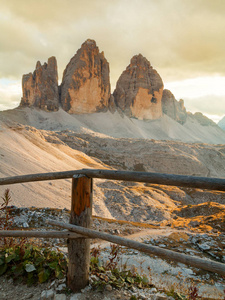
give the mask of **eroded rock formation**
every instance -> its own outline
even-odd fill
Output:
[[[81,47],[70,61],[64,72],[61,88],[61,104],[63,109],[68,112],[77,114],[92,113],[107,110],[110,97],[109,65],[102,52],[100,53],[95,41],[93,40],[87,40]]]
[[[20,106],[32,106],[37,107],[44,110],[50,111],[54,111],[58,110],[59,106],[58,80],[57,62],[55,57],[51,57],[48,59],[48,63],[44,63],[43,65],[38,61],[36,65],[35,72],[23,75],[22,82],[23,98],[22,96]]]
[[[20,106],[31,106],[50,111],[58,111],[60,104],[64,110],[72,114],[88,114],[98,112],[103,112],[108,110],[112,113],[118,111],[121,116],[125,115],[142,120],[148,120],[159,119],[164,113],[181,124],[185,123],[188,116],[205,126],[215,124],[200,113],[192,114],[186,112],[183,100],[177,101],[172,93],[168,90],[163,88],[163,82],[160,76],[147,59],[140,54],[133,57],[126,69],[121,75],[117,82],[115,91],[111,96],[110,91],[109,64],[105,58],[103,52],[100,53],[95,41],[88,39],[81,47],[67,65],[64,72],[61,86],[58,86],[58,75],[56,57],[51,57],[43,65],[38,61],[34,72],[29,74],[23,75],[22,82],[23,96],[21,100]]]
[[[163,90],[162,103],[162,109],[163,113],[164,113],[173,119],[181,124],[183,124],[186,122],[187,116],[186,108],[184,106],[184,102],[181,98],[179,101],[176,100],[174,96],[170,90],[165,89]]]
[[[114,93],[113,93],[116,105],[129,117],[134,117],[140,119],[159,119],[162,115],[162,107],[161,102],[163,90],[163,83],[161,78],[155,69],[151,66],[149,61],[144,57],[140,54],[133,57],[130,63],[124,72],[123,72],[118,81]]]

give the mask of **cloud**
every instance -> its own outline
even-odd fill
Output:
[[[225,82],[225,75],[224,77],[218,76],[208,76],[206,77],[199,77],[190,79],[182,80],[177,81],[165,84],[165,88],[170,90],[174,92],[175,97],[179,99],[183,97],[192,98],[201,97],[209,95],[221,96],[225,97],[225,88],[224,90]]]
[[[207,1],[173,0],[169,1],[165,0],[154,1],[148,0],[131,1],[75,0],[38,0],[21,0],[19,6],[16,0],[6,1],[0,0],[1,8],[1,17],[0,56],[4,56],[4,52],[10,53],[10,59],[16,67],[13,73],[19,76],[18,70],[26,70],[29,65],[33,67],[37,59],[46,60],[50,56],[55,55],[59,62],[60,75],[71,57],[88,37],[96,40],[99,46],[105,53],[106,57],[110,62],[112,78],[114,84],[123,70],[128,64],[131,57],[140,52],[150,60],[155,68],[161,71],[166,81],[183,72],[187,74],[207,74],[215,72],[225,74],[225,62],[224,57],[225,43],[222,37],[225,33],[225,22],[223,14],[224,8],[224,1]],[[8,59],[4,62],[2,58],[1,76],[9,76]],[[17,60],[19,51],[21,59]]]
[[[58,63],[59,77],[61,81],[63,71],[71,58],[87,38],[95,39],[100,51],[104,51],[106,59],[110,62],[111,83],[114,88],[118,78],[129,63],[132,56],[141,52],[159,73],[165,83],[172,81],[201,76],[212,76],[216,75],[225,76],[225,26],[224,12],[225,0],[160,0],[156,1],[150,0],[116,0],[112,1],[98,0],[20,0],[0,1],[1,10],[0,15],[0,78],[8,78],[21,80],[23,74],[33,71],[37,60],[44,62],[51,56],[56,56]]]
[[[0,80],[0,110],[4,110],[17,107],[19,105],[22,94],[22,91],[21,86],[17,81],[13,80]]]
[[[224,90],[225,82],[225,77],[215,76],[209,76],[205,77],[201,77],[183,80],[173,82],[165,84],[165,88],[171,90],[177,100],[181,98],[184,100],[184,104],[188,111],[195,112],[201,112],[209,116],[209,115],[215,120],[217,120],[225,114],[225,88]]]
[[[188,111],[195,112],[202,112],[203,114],[210,115],[214,115],[221,116],[225,115],[225,105],[224,107],[225,100],[225,96],[224,96],[207,95],[202,97],[196,98],[188,98],[184,97],[184,104]]]
[[[216,123],[217,123],[225,117],[225,115],[214,115],[205,113],[204,115],[215,122]]]

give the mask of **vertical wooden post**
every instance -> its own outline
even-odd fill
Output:
[[[68,256],[69,262],[68,266],[67,283],[68,287],[74,292],[80,291],[80,290],[88,285],[89,281],[90,250],[90,239],[86,238],[79,238],[75,240],[71,239],[68,240]],[[88,228],[90,228],[91,223],[92,209],[92,178],[89,178],[84,175],[74,175],[72,181],[72,191],[71,210],[70,223],[76,225]]]

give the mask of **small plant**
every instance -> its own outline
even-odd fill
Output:
[[[116,244],[110,244],[111,249],[109,259],[109,261],[106,266],[106,269],[115,269],[117,267],[119,259],[119,254],[121,250],[121,246],[120,246]]]
[[[96,247],[95,247],[91,249],[91,256],[95,257],[95,258],[99,256],[101,251],[101,250],[100,246]]]
[[[13,223],[13,218],[10,213],[10,208],[9,210],[8,206],[11,201],[10,190],[8,189],[6,189],[2,198],[1,196],[2,202],[0,206],[0,228],[3,230],[7,230],[11,228]],[[10,247],[12,246],[14,242],[13,238],[9,238],[3,237],[5,238],[0,238],[0,239],[2,243],[5,247]]]
[[[11,208],[8,204],[12,201],[9,188],[8,190],[7,188],[4,193],[4,196],[0,198],[4,201],[0,204],[0,229],[5,230],[7,230],[12,229],[14,218],[11,213]],[[0,236],[0,247],[3,248],[9,248],[18,245],[22,246],[23,244],[27,242],[27,238],[17,239],[11,237],[7,237],[1,238]]]
[[[0,198],[3,200],[3,201],[0,206],[1,215],[0,220],[0,225],[2,229],[8,229],[12,224],[12,218],[9,213],[9,210],[7,210],[7,207],[11,201],[11,198],[9,189],[6,189],[4,193],[4,196]]]
[[[166,296],[171,296],[176,300],[195,300],[199,298],[198,292],[198,288],[194,286],[191,286],[189,289],[189,293],[187,297],[177,292],[176,293],[173,287],[170,291],[166,293],[168,295]]]
[[[1,197],[3,201],[3,202],[0,207],[2,208],[0,209],[7,207],[9,203],[10,202],[11,202],[10,190],[8,189],[6,189],[4,193],[4,195],[5,196]]]
[[[92,286],[100,291],[103,291],[106,285],[109,284],[115,288],[121,288],[125,286],[129,288],[135,286],[141,288],[148,287],[152,287],[147,278],[138,274],[139,273],[129,270],[127,270],[125,265],[122,266],[122,268],[118,268],[119,257],[120,253],[121,247],[117,245],[111,245],[111,249],[109,257],[109,261],[104,265],[101,264],[99,260],[100,248],[92,250],[92,254],[96,255],[91,257],[90,270],[92,274],[97,276],[99,279],[93,282]]]
[[[189,293],[188,298],[190,300],[196,300],[198,297],[198,288],[196,287],[191,286],[189,289]]]
[[[171,288],[171,290],[165,294],[167,294],[167,296],[171,296],[176,300],[187,300],[187,298],[183,295],[177,292],[175,292],[174,288]]]
[[[6,248],[0,251],[0,276],[6,274],[14,280],[18,282],[22,282],[27,283],[29,286],[38,282],[41,283],[48,281],[49,279],[56,278],[60,279],[64,277],[66,273],[67,269],[67,261],[62,253],[53,251],[47,248],[40,248],[29,244],[25,244],[25,245]]]

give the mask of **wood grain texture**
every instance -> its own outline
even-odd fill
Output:
[[[78,292],[89,284],[89,275],[90,253],[90,240],[83,237],[75,240],[68,240],[68,254],[69,262],[68,266],[67,283],[68,287],[74,292]],[[71,210],[70,223],[80,226],[90,228],[91,224],[92,208],[92,179],[87,177],[83,175],[73,176],[72,185],[72,193]]]

